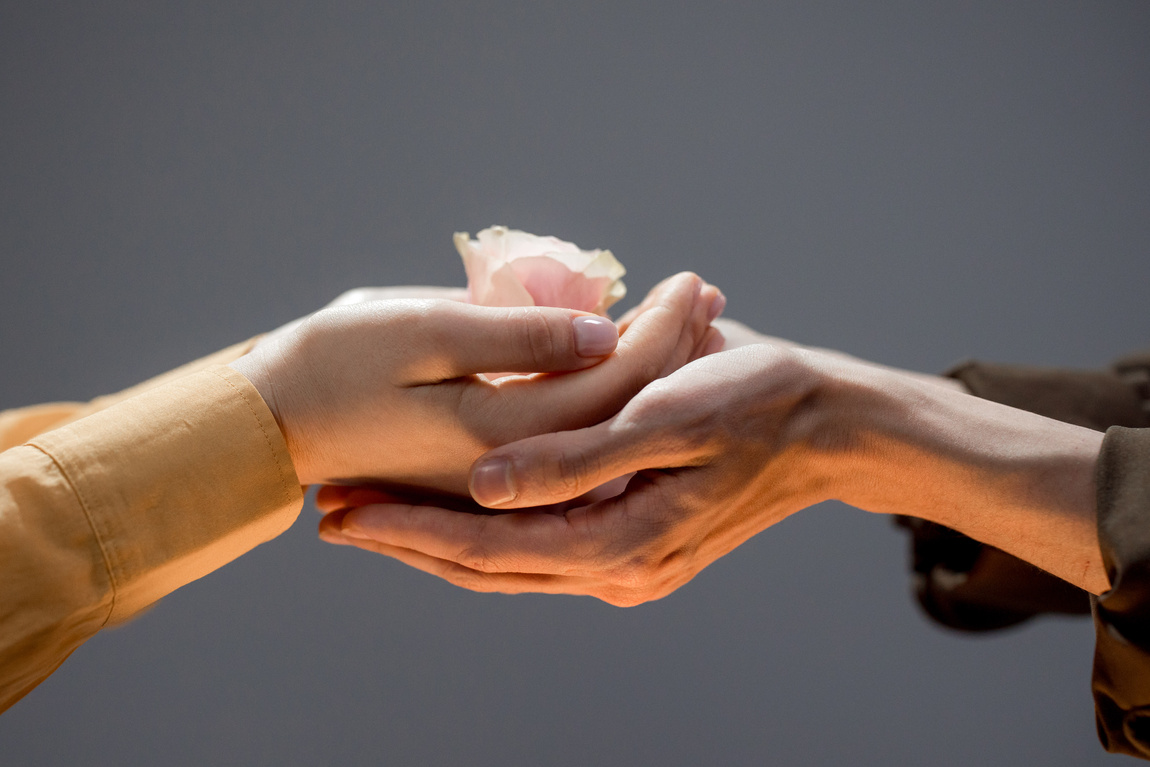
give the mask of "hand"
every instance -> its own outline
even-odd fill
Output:
[[[449,301],[385,300],[326,309],[306,319],[298,328],[256,349],[231,365],[250,379],[267,402],[283,432],[301,483],[370,481],[465,493],[468,466],[487,449],[534,434],[589,425],[610,416],[647,383],[689,361],[714,334],[709,334],[710,309],[719,291],[687,272],[668,281],[659,289],[654,307],[635,320],[620,339],[609,320],[576,311],[541,307],[489,308]],[[495,370],[534,372],[572,371],[595,366],[591,370],[569,375],[515,376],[491,382],[474,374]]]
[[[616,605],[632,605],[664,596],[683,584],[711,562],[786,515],[824,498],[817,477],[822,471],[810,455],[786,449],[787,439],[778,433],[786,417],[812,386],[790,351],[763,345],[744,350],[718,353],[696,361],[645,388],[612,420],[585,430],[540,436],[490,452],[472,470],[472,493],[479,502],[503,508],[540,506],[570,499],[613,478],[638,471],[620,497],[569,510],[561,515],[531,512],[485,516],[405,503],[371,494],[331,493],[319,500],[322,506],[373,504],[336,513],[324,527],[325,539],[347,536],[342,542],[384,553],[472,590],[512,592],[535,591],[589,594]]]
[[[370,301],[402,299],[440,299],[467,302],[467,288],[431,286],[388,286],[386,287],[362,287],[345,291],[323,308],[353,305]],[[255,346],[267,343],[290,334],[298,328],[311,314],[285,324],[266,334],[258,340]]]
[[[745,540],[796,511],[832,497],[874,512],[911,514],[944,524],[1023,558],[1095,592],[1107,588],[1093,525],[1093,467],[1103,435],[985,401],[879,367],[796,348],[757,343],[700,359],[644,389],[614,419],[588,429],[540,436],[491,451],[472,468],[471,490],[478,502],[503,509],[549,504],[571,498],[611,478],[637,472],[621,496],[557,514],[522,512],[487,517],[391,499],[336,511],[322,529],[326,539],[385,553],[469,589],[505,592],[542,591],[593,595],[613,604],[631,605],[666,595]],[[329,508],[342,500],[348,508],[365,498],[323,498]]]

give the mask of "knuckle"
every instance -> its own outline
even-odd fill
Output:
[[[556,456],[555,464],[555,471],[551,477],[549,491],[552,496],[573,496],[581,494],[582,490],[593,482],[599,471],[599,458],[595,455],[578,452],[576,453],[561,453]]]
[[[666,420],[666,416],[681,411],[675,408],[676,390],[672,384],[665,379],[658,379],[650,383],[633,399],[625,407],[621,413],[621,417],[632,423],[645,424],[653,422],[657,423]]]
[[[615,606],[630,607],[659,599],[674,590],[689,578],[689,574],[685,579],[683,570],[689,557],[688,553],[683,551],[675,551],[660,559],[646,558],[632,562],[625,568],[615,574],[608,589],[602,598]]]
[[[660,583],[690,569],[690,564],[693,559],[692,553],[685,547],[679,547],[665,554],[658,563],[656,568],[657,572],[653,581]]]
[[[559,348],[559,341],[551,324],[543,313],[538,311],[531,311],[524,314],[523,325],[524,335],[532,361],[539,367],[547,367],[554,359]]]
[[[632,557],[616,569],[612,576],[612,583],[624,592],[632,594],[640,594],[646,591],[654,581],[657,575],[658,564],[645,554],[641,554]]]
[[[644,360],[638,369],[638,381],[641,386],[654,381],[662,377],[667,366],[667,360],[652,356]]]
[[[476,592],[485,592],[490,590],[490,585],[483,574],[454,563],[440,575],[451,584],[464,589]]]
[[[484,534],[487,518],[482,518],[485,522],[472,533],[468,542],[454,559],[458,564],[467,569],[479,573],[496,572],[496,566],[490,551],[484,543]]]
[[[623,608],[635,607],[649,601],[641,592],[620,588],[613,588],[604,592],[599,598],[604,601],[613,606]]]
[[[491,559],[487,552],[475,545],[471,545],[462,551],[456,559],[461,566],[472,571],[483,572],[487,572],[491,571]]]
[[[672,372],[674,367],[672,357],[675,349],[652,345],[649,349],[631,351],[631,363],[627,372],[626,387],[632,392],[638,392],[653,383],[659,380],[667,373]]]

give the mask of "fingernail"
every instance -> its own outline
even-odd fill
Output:
[[[618,339],[618,332],[616,326],[611,321],[604,318],[593,316],[581,316],[573,319],[575,346],[578,355],[584,357],[596,357],[608,355],[615,349]]]
[[[720,292],[716,296],[712,301],[711,305],[708,311],[708,322],[710,322],[717,318],[722,312],[726,305],[727,301],[726,297]]]
[[[478,465],[472,470],[470,480],[470,490],[473,498],[482,505],[492,507],[505,504],[515,499],[516,495],[512,478],[511,463],[504,459],[492,459]]]

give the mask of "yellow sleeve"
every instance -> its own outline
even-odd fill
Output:
[[[219,365],[167,379],[19,446],[0,452],[0,711],[7,708],[55,670],[73,650],[104,626],[126,620],[173,590],[208,573],[289,528],[302,506],[302,492],[280,430],[259,394],[241,374]]]
[[[115,403],[180,377],[217,365],[226,365],[251,350],[258,339],[257,337],[232,346],[172,370],[118,393],[99,397],[87,403],[79,402],[58,402],[0,411],[0,451],[22,444],[39,434],[103,409]]]

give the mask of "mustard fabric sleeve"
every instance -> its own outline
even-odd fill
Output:
[[[246,378],[227,367],[218,365],[167,379],[19,446],[0,452],[0,710],[4,710],[53,672],[74,649],[104,626],[126,620],[171,591],[218,568],[290,527],[301,509],[303,495],[283,439],[270,411]]]
[[[89,402],[58,402],[0,411],[0,451],[22,444],[43,432],[98,411],[137,394],[183,376],[217,365],[226,365],[251,350],[260,337],[255,337],[179,367],[115,394],[101,396]]]

